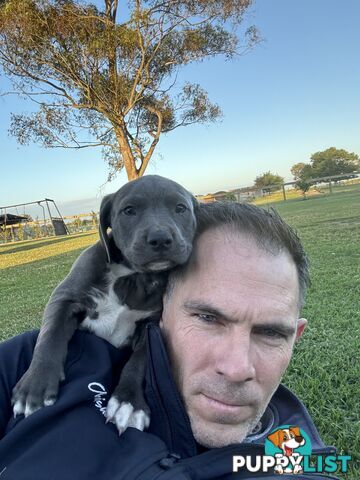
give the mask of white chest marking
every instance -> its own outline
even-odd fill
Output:
[[[114,291],[113,286],[117,278],[127,275],[132,272],[125,267],[120,265],[115,265],[108,274],[108,287],[105,293],[96,290],[92,291],[97,303],[96,311],[99,313],[98,318],[92,319],[87,316],[81,324],[80,328],[85,329],[108,341],[115,347],[119,347],[128,344],[135,330],[136,325],[135,322],[149,316],[155,312],[130,309],[127,305],[121,304],[118,297]]]

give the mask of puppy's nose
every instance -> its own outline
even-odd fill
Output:
[[[147,239],[147,243],[155,250],[168,249],[171,245],[173,241],[173,239],[170,233],[166,231],[161,230],[157,230],[155,231],[150,231],[148,234]]]
[[[295,439],[297,443],[300,443],[304,440],[302,436],[301,435],[299,436],[295,436]]]

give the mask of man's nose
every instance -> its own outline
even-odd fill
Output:
[[[220,375],[225,376],[228,381],[233,383],[240,382],[238,383],[249,381],[255,379],[255,368],[252,356],[252,352],[250,339],[246,334],[242,335],[232,335],[230,331],[227,340],[222,342],[220,339],[219,344],[220,347],[217,352],[216,365],[216,372]]]

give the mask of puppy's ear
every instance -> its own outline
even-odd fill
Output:
[[[267,436],[267,439],[273,443],[276,447],[280,447],[282,439],[282,430],[280,429]]]
[[[301,436],[300,428],[298,427],[292,426],[288,428],[290,429],[289,430],[296,436]]]
[[[197,199],[193,196],[192,197],[192,201],[195,215],[199,207],[199,203]]]
[[[99,231],[101,243],[105,250],[107,255],[108,262],[111,262],[110,250],[109,237],[107,233],[107,229],[111,226],[111,211],[113,200],[113,193],[104,197],[101,203],[100,210],[100,220]]]
[[[193,213],[195,221],[195,230],[197,229],[198,223],[198,217],[200,206],[200,204],[198,200],[192,195],[191,194],[191,199],[193,207]]]

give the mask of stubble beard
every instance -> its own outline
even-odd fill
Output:
[[[189,416],[194,438],[199,444],[207,448],[218,448],[228,446],[226,445],[241,443],[251,432],[256,426],[260,420],[266,408],[266,407],[254,417],[245,421],[240,425],[233,426],[228,424],[212,424],[211,426],[206,422],[201,421],[198,417],[193,415],[189,411]]]
[[[228,445],[242,443],[246,438],[256,427],[264,414],[273,395],[278,388],[278,384],[264,402],[262,402],[257,411],[252,417],[237,425],[233,425],[218,423],[210,423],[196,415],[190,409],[186,407],[187,412],[189,417],[194,438],[198,443],[206,448],[220,448]]]

